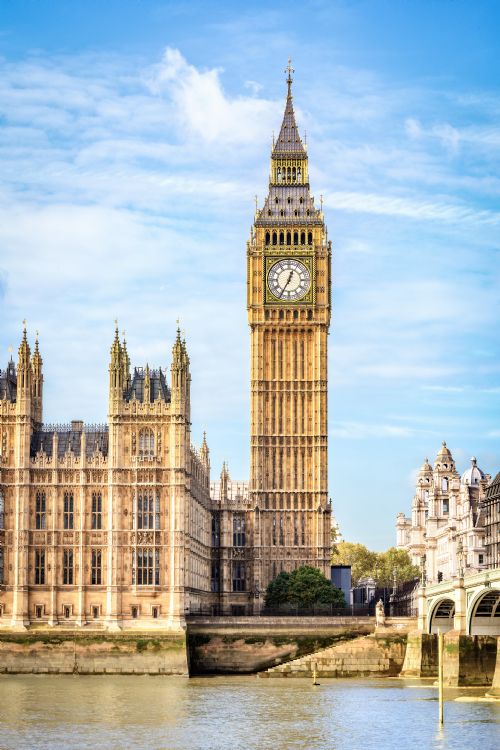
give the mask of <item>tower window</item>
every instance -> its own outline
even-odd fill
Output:
[[[272,244],[275,245],[277,244],[277,233],[275,232],[273,232],[272,239]]]
[[[233,562],[232,567],[232,592],[244,592],[246,589],[246,572],[244,563],[240,562]]]
[[[136,529],[158,529],[160,525],[160,499],[158,491],[156,494],[151,490],[145,490],[138,493],[136,504]]]
[[[294,245],[298,245],[298,232],[294,232]]]
[[[290,245],[291,243],[291,233],[289,232],[287,232],[287,245]]]
[[[150,548],[137,548],[133,555],[132,576],[132,583],[139,585],[159,585],[159,550]]]
[[[91,558],[91,585],[102,585],[102,549],[92,549]]]
[[[35,584],[40,585],[45,584],[45,549],[35,549]]]
[[[64,492],[64,502],[63,525],[64,529],[70,530],[74,528],[74,498],[72,492]]]
[[[279,240],[279,244],[282,245],[284,244],[284,233],[282,232],[280,232]]]
[[[285,213],[283,209],[280,212],[280,216],[283,217],[284,217]]]
[[[46,506],[45,493],[41,492],[36,492],[35,517],[35,529],[46,529]]]
[[[305,245],[305,232],[302,232],[301,235],[301,244],[304,245]]]
[[[4,496],[2,491],[0,488],[0,529],[4,529],[4,515],[5,511]]]
[[[313,240],[312,239],[312,232],[309,232],[308,235],[308,244],[311,245],[312,245]]]
[[[292,198],[288,197],[287,202],[289,204],[291,203],[291,199]]]
[[[74,579],[74,558],[72,549],[63,549],[63,584],[68,585],[73,585]]]
[[[246,530],[245,515],[242,513],[236,513],[233,517],[233,547],[244,547],[246,543]]]
[[[268,232],[266,232],[265,239],[265,244],[268,245],[270,244],[270,233]]]
[[[102,496],[100,492],[93,492],[92,495],[92,502],[91,525],[92,529],[102,529]]]
[[[145,428],[140,431],[139,436],[139,456],[142,457],[150,458],[154,456],[154,436],[152,428]]]

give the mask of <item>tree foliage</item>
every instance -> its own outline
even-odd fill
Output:
[[[316,568],[309,566],[302,566],[290,573],[283,572],[270,582],[266,590],[265,603],[267,607],[274,607],[285,604],[290,604],[295,606],[307,608],[317,604],[332,604],[340,607],[345,606],[345,600],[342,591],[332,586],[331,582]]]
[[[406,550],[397,549],[393,547],[384,552],[378,553],[370,551],[363,544],[341,541],[336,544],[336,548],[332,555],[332,565],[351,565],[352,582],[354,586],[358,584],[359,580],[364,577],[371,577],[377,582],[378,586],[392,586],[395,578],[398,584],[408,581],[419,576],[419,570],[417,566],[412,565],[411,560]]]

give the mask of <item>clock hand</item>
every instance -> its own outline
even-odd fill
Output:
[[[288,279],[281,292],[280,297],[281,298],[283,294],[291,280],[293,276],[293,270],[291,270]]]

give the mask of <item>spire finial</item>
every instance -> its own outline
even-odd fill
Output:
[[[291,86],[293,81],[292,74],[293,73],[295,72],[291,64],[291,58],[289,58],[287,67],[285,68],[285,72],[287,73],[288,95],[289,96],[291,96]]]

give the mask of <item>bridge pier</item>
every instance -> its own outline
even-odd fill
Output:
[[[497,639],[497,649],[495,670],[493,678],[491,687],[486,694],[487,697],[492,697],[496,699],[500,700],[500,636]]]

